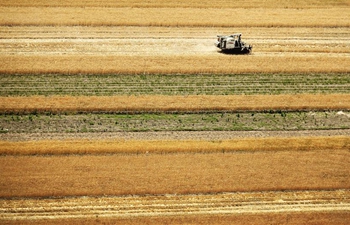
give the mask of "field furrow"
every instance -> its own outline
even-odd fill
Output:
[[[348,189],[343,190],[319,191],[251,192],[229,193],[186,195],[144,196],[104,197],[97,198],[93,197],[77,198],[47,199],[29,199],[19,200],[15,199],[9,200],[0,199],[0,205],[1,219],[10,221],[35,220],[49,220],[81,218],[89,219],[98,217],[107,218],[149,217],[160,216],[185,216],[191,215],[244,214],[248,216],[253,213],[268,213],[314,212],[327,212],[332,211],[345,212],[350,210],[350,194]]]
[[[241,74],[193,75],[119,75],[115,74],[111,75],[69,75],[49,74],[27,75],[0,75],[0,82],[1,87],[0,96],[22,96],[43,95],[47,96],[51,95],[90,96],[134,95],[238,95],[243,94],[247,95],[258,94],[287,94],[308,93],[312,94],[317,93],[350,93],[350,76],[347,74],[324,74]]]

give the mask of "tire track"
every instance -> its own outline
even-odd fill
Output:
[[[234,31],[228,28],[187,28],[121,27],[114,28],[100,27],[66,26],[61,28],[60,32],[50,27],[43,26],[35,27],[12,27],[0,26],[0,55],[47,55],[88,55],[141,56],[190,56],[195,55],[220,56],[217,49],[213,44],[216,38],[216,34],[222,34],[235,32],[242,32],[246,41],[254,46],[253,53],[257,56],[283,56],[287,55],[306,56],[319,56],[320,54],[337,57],[348,57],[350,41],[348,37],[349,32],[349,28],[308,28],[292,28],[288,29],[266,28],[242,28],[238,31]]]
[[[272,213],[309,212],[325,212],[346,211],[350,211],[350,190],[322,190],[318,191],[290,191],[244,192],[212,194],[182,195],[138,196],[89,197],[78,197],[51,199],[32,199],[28,198],[16,199],[4,199],[0,200],[0,220],[23,220],[58,219],[109,217],[115,218],[130,217],[176,216],[196,215],[231,214]]]

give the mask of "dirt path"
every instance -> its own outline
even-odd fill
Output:
[[[101,140],[114,139],[137,140],[188,140],[186,139],[195,140],[221,140],[239,138],[250,138],[255,137],[259,138],[266,137],[291,137],[314,136],[350,136],[350,129],[342,129],[340,130],[315,130],[293,131],[183,131],[137,132],[105,132],[83,133],[0,133],[0,140],[7,141],[20,141],[43,140],[54,140],[77,139]]]
[[[323,212],[350,211],[350,191],[346,190],[318,191],[254,192],[226,193],[217,194],[175,195],[149,196],[132,196],[110,197],[78,197],[58,199],[24,199],[0,200],[0,220],[17,220],[62,219],[108,217],[143,217],[166,216],[203,215],[209,215],[218,214],[222,215],[235,214],[265,213],[316,212]]]

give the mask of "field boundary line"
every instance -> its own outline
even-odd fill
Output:
[[[350,147],[350,137],[346,136],[334,136],[330,137],[324,136],[314,137],[280,137],[258,138],[244,138],[238,139],[209,141],[201,140],[85,140],[87,139],[59,140],[23,141],[18,142],[0,141],[0,155],[58,155],[81,154],[165,154],[196,153],[224,153],[248,151],[297,151],[348,150]]]
[[[13,74],[43,74],[52,73],[75,74],[170,74],[223,74],[234,73],[238,74],[251,73],[349,73],[349,68],[350,58],[346,56],[333,56],[328,54],[313,56],[304,55],[292,56],[288,56],[284,54],[272,55],[256,55],[254,54],[247,56],[230,56],[221,54],[215,55],[175,55],[171,56],[161,55],[149,56],[140,54],[135,61],[135,56],[129,55],[57,55],[53,54],[43,55],[4,55],[0,56],[1,65],[0,73]]]
[[[227,96],[223,95],[214,95],[210,96],[202,95],[176,96],[147,95],[141,96],[51,96],[47,97],[43,96],[19,97],[0,97],[0,113],[45,113],[50,112],[54,113],[77,112],[154,112],[182,112],[227,111],[275,111],[279,110],[286,111],[299,111],[311,110],[319,111],[334,110],[346,110],[350,109],[350,94],[297,94],[295,95],[231,95]]]
[[[337,7],[335,4],[333,7],[321,8],[301,8],[297,10],[288,8],[227,8],[223,9],[219,8],[195,8],[197,7],[179,8],[174,7],[166,8],[155,8],[151,7],[145,8],[139,7],[135,7],[125,10],[125,8],[87,7],[30,7],[0,6],[0,24],[4,26],[16,26],[20,25],[43,26],[72,25],[95,26],[123,26],[127,25],[142,26],[187,27],[250,27],[248,26],[261,27],[349,27],[350,25],[346,16],[350,11],[349,7]],[[232,15],[240,13],[241,16],[233,20],[227,15]],[[344,12],[339,15],[339,11]],[[74,13],[75,17],[71,16]]]

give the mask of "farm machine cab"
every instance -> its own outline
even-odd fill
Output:
[[[218,38],[216,43],[215,44],[216,47],[220,48],[222,52],[226,53],[237,54],[248,54],[251,52],[252,48],[252,46],[241,41],[241,33],[236,33],[238,34],[234,34],[227,36],[221,35],[217,35]]]

